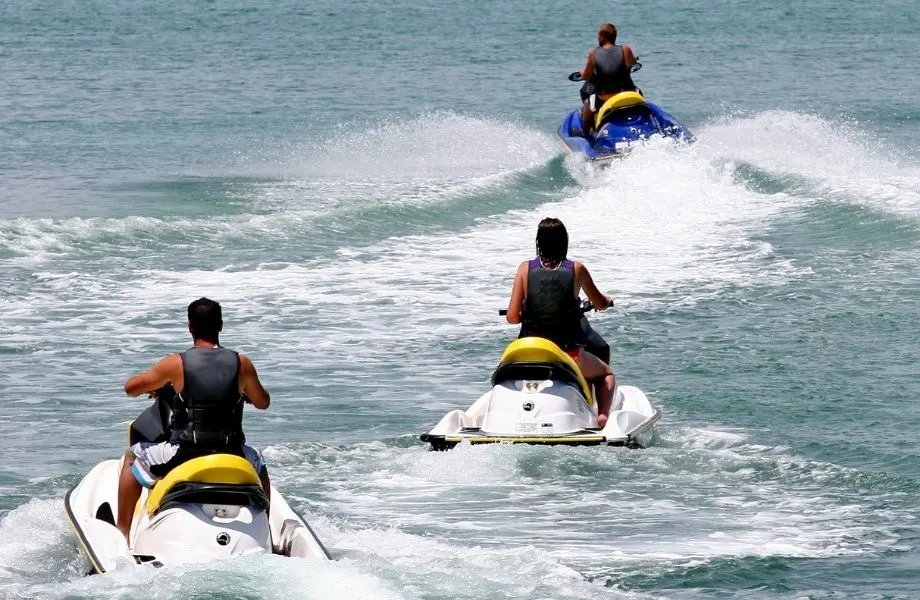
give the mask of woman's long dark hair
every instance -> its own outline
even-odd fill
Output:
[[[554,266],[559,264],[566,259],[568,246],[568,236],[567,231],[564,225],[559,219],[553,218],[545,218],[539,224],[536,239],[536,249],[538,255],[544,263],[548,263]]]

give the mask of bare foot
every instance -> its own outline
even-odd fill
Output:
[[[608,416],[606,415],[600,414],[602,415],[598,415],[598,426],[602,429],[604,428],[608,420]]]

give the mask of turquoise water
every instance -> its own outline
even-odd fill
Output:
[[[0,6],[0,353],[5,399],[0,408],[0,596],[35,598],[780,598],[915,599],[919,594],[920,414],[916,411],[920,284],[920,169],[916,58],[920,47],[920,7],[904,2],[653,3],[338,3],[12,2]],[[62,494],[97,462],[121,453],[125,426],[145,405],[120,393],[125,377],[187,344],[183,307],[205,294],[225,307],[225,344],[251,354],[274,398],[271,410],[246,416],[247,437],[264,451],[278,487],[308,516],[336,559],[331,565],[271,558],[186,568],[136,569],[90,578],[63,513]],[[643,388],[664,414],[653,445],[643,450],[483,447],[430,454],[416,439],[448,410],[468,405],[483,392],[497,356],[516,332],[494,316],[507,297],[515,265],[529,255],[537,221],[558,215],[570,229],[573,256],[584,261],[618,307],[591,319],[612,344],[619,380]],[[565,75],[580,67],[597,24],[613,19],[645,64],[636,83],[698,135],[693,148],[654,143],[602,172],[564,156],[552,130],[578,97]]]

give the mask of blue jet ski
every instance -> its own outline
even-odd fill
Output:
[[[672,116],[656,105],[650,102],[638,91],[620,92],[606,100],[595,114],[595,125],[593,135],[585,138],[580,107],[568,114],[558,129],[557,134],[570,151],[584,155],[587,160],[597,161],[623,156],[634,146],[642,143],[653,135],[659,135],[687,142],[694,142],[694,136]],[[581,80],[580,74],[576,72],[568,76],[571,81]],[[637,70],[642,66],[637,63],[632,70]]]

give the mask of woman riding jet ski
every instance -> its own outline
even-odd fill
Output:
[[[563,223],[557,219],[547,218],[540,221],[536,238],[537,257],[520,265],[516,274],[506,316],[509,323],[522,325],[519,337],[540,337],[550,340],[574,359],[582,374],[589,380],[601,380],[598,402],[598,423],[601,428],[606,423],[616,383],[614,373],[608,364],[583,349],[588,341],[581,325],[582,317],[580,309],[579,293],[583,288],[596,310],[604,310],[613,304],[613,300],[599,291],[586,267],[581,263],[567,259],[568,235]]]
[[[591,301],[586,307],[604,310],[613,304],[612,299],[601,294],[584,265],[567,259],[568,236],[564,226],[558,219],[544,219],[539,226],[537,236],[537,258],[520,264],[506,314],[509,323],[522,323],[519,339],[508,346],[492,378],[493,389],[478,399],[469,410],[449,412],[433,430],[420,437],[437,449],[447,448],[467,439],[471,443],[494,442],[516,442],[546,444],[636,444],[640,434],[648,430],[660,417],[660,412],[652,408],[640,389],[629,386],[617,387],[614,374],[608,363],[584,349],[595,345],[609,354],[609,347],[587,326],[578,292],[584,289]],[[599,383],[596,401],[589,380]]]
[[[591,50],[584,68],[569,75],[570,81],[585,81],[581,93],[583,106],[569,114],[556,132],[571,151],[583,154],[588,160],[600,160],[622,155],[634,145],[656,134],[689,142],[693,141],[693,135],[670,115],[657,106],[647,101],[630,75],[642,67],[629,45],[615,45],[617,33],[614,24],[606,23],[598,31],[598,47]]]
[[[269,398],[248,358],[218,345],[222,322],[219,303],[203,298],[189,305],[189,329],[195,345],[184,353],[167,356],[150,369],[129,379],[124,388],[130,396],[157,391],[157,402],[131,428],[131,446],[122,461],[110,460],[99,464],[64,497],[67,514],[95,572],[105,572],[120,565],[147,562],[154,564],[197,562],[240,555],[272,552],[288,556],[312,556],[329,559],[327,552],[303,518],[293,511],[270,483],[259,452],[246,445],[241,423],[244,400],[263,410],[269,406]],[[170,395],[165,389],[179,390]]]

